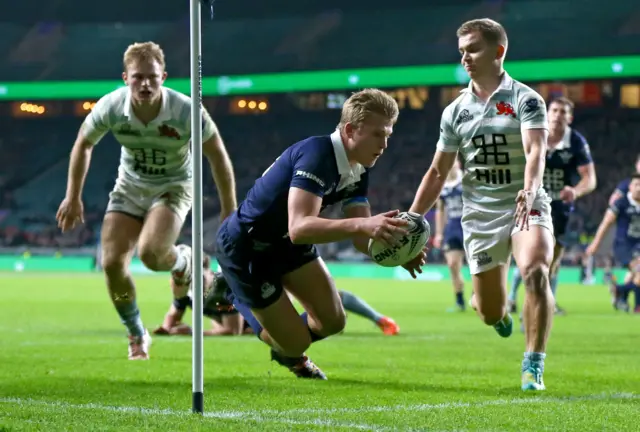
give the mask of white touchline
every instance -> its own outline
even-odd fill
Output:
[[[400,405],[392,406],[375,406],[359,408],[296,409],[280,410],[268,409],[264,410],[244,411],[229,410],[206,412],[203,416],[211,418],[273,423],[326,426],[381,432],[390,429],[383,426],[369,424],[345,422],[323,419],[305,419],[283,418],[283,416],[293,416],[303,414],[310,414],[323,415],[335,413],[341,413],[345,414],[404,411],[427,411],[466,408],[477,408],[493,406],[546,404],[551,403],[567,403],[623,399],[630,400],[640,399],[640,395],[633,393],[615,393],[609,394],[603,393],[590,395],[559,397],[549,397],[533,396],[529,398],[502,399],[479,402],[448,402],[433,404]],[[158,409],[127,406],[114,406],[91,403],[83,404],[72,404],[63,402],[16,398],[0,398],[0,403],[20,405],[37,405],[60,410],[77,410],[86,409],[138,414],[184,416],[191,415],[187,412],[171,409]]]
[[[260,413],[265,414],[275,414],[279,413],[294,414],[304,414],[363,413],[405,411],[425,411],[464,408],[479,408],[489,406],[499,406],[517,404],[521,405],[553,403],[567,403],[593,401],[608,400],[625,399],[629,400],[640,399],[640,394],[630,393],[604,393],[600,394],[584,395],[578,396],[556,397],[533,396],[526,398],[502,399],[477,402],[447,402],[432,404],[398,405],[390,406],[375,406],[359,408],[337,408],[315,409],[300,408],[283,411],[275,410],[261,410]]]
[[[225,419],[246,422],[287,424],[310,426],[324,426],[353,429],[377,432],[385,432],[391,429],[374,425],[320,419],[299,420],[288,418],[263,416],[261,411],[225,411],[204,412],[204,417],[218,419]],[[15,398],[0,398],[0,404],[10,404],[26,406],[38,406],[57,411],[90,410],[106,411],[127,414],[135,414],[184,417],[192,416],[189,412],[170,409],[158,409],[127,406],[114,406],[91,403],[83,404],[73,404],[62,402]],[[278,414],[286,414],[286,411],[282,411]]]

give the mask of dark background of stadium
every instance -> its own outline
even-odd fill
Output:
[[[302,2],[276,1],[218,0],[213,22],[203,13],[203,75],[242,74],[365,67],[455,63],[459,60],[455,30],[462,20],[487,16],[503,22],[510,36],[508,60],[637,54],[640,33],[640,5],[635,1],[608,1],[606,9],[597,0],[582,0],[578,11],[574,0],[544,1],[510,0],[481,1],[363,1],[311,0]],[[0,82],[21,81],[119,79],[123,52],[132,41],[155,40],[164,48],[170,77],[189,77],[188,10],[186,1],[133,2],[118,0],[93,5],[82,1],[26,2],[3,2],[0,30]],[[87,225],[62,236],[55,226],[55,211],[64,194],[69,152],[82,118],[81,113],[26,117],[12,115],[11,101],[1,101],[0,118],[0,244],[5,254],[17,251],[80,253],[94,253],[107,195],[115,179],[119,150],[115,141],[108,137],[97,147],[84,196],[87,209]],[[229,148],[238,178],[238,195],[241,200],[253,181],[285,147],[306,135],[332,132],[340,111],[328,105],[329,94],[348,95],[346,91],[311,94],[254,95],[268,102],[270,108],[260,113],[239,112],[233,108],[236,98],[205,98],[205,103],[218,124]],[[599,221],[615,184],[633,171],[633,161],[640,150],[640,115],[637,107],[622,106],[622,85],[639,85],[637,79],[588,81],[601,89],[599,101],[577,101],[575,126],[590,140],[600,182],[597,191],[580,202],[571,226],[573,246],[566,259],[574,263]],[[370,198],[375,211],[408,206],[420,179],[431,159],[438,133],[438,122],[445,98],[453,87],[428,87],[429,99],[420,107],[404,108],[389,149],[374,172]],[[213,184],[208,173],[205,179],[206,248],[210,251],[218,206]],[[579,94],[584,82],[551,82],[553,96]],[[326,257],[335,258],[344,245],[325,249]],[[189,242],[189,221],[182,240]],[[311,97],[321,101],[309,109]],[[548,8],[554,8],[554,18],[549,19]]]

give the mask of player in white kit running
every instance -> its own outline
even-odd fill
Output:
[[[151,339],[142,322],[136,300],[135,288],[128,267],[136,245],[140,259],[152,271],[171,271],[176,284],[189,285],[191,278],[191,248],[185,245],[174,246],[192,204],[191,135],[191,101],[189,97],[163,86],[166,76],[164,54],[161,48],[153,42],[131,44],[124,54],[124,71],[122,76],[126,86],[110,93],[100,99],[82,124],[71,154],[67,190],[56,216],[60,228],[64,232],[83,222],[82,191],[93,148],[110,130],[121,145],[121,156],[116,183],[111,193],[101,231],[101,260],[111,298],[118,313],[129,334],[129,360],[148,360]],[[209,162],[220,197],[222,219],[236,209],[235,183],[232,166],[221,137],[215,124],[207,112],[203,110],[202,150]]]
[[[513,322],[506,308],[506,279],[511,252],[524,278],[527,291],[524,307],[526,350],[522,367],[522,390],[544,390],[543,373],[546,344],[553,319],[554,301],[549,286],[549,267],[552,259],[554,242],[549,200],[541,184],[545,162],[548,128],[544,100],[533,90],[510,77],[503,68],[507,45],[507,34],[500,24],[487,18],[465,22],[457,31],[461,62],[471,79],[469,86],[443,112],[437,150],[431,166],[423,178],[410,211],[424,214],[435,204],[459,151],[464,160],[465,172],[463,179],[463,210],[462,221],[465,252],[472,276],[474,292],[471,303],[485,323],[494,327],[503,338],[511,335]]]

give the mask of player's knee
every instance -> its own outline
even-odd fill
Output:
[[[494,325],[504,318],[507,313],[506,305],[499,305],[493,304],[489,306],[482,308],[482,305],[478,304],[478,310],[479,314],[486,325]]]
[[[103,251],[101,261],[102,268],[105,273],[107,277],[115,276],[119,276],[125,274],[127,270],[126,267],[126,255],[113,254],[107,251]]]
[[[549,273],[552,277],[553,276],[557,275],[558,272],[560,267],[561,261],[561,257],[556,258],[555,256],[554,259],[551,264],[550,266]]]
[[[343,331],[346,325],[346,314],[343,308],[339,308],[329,319],[322,323],[322,333],[327,336],[337,334]]]
[[[318,333],[325,337],[337,334],[343,331],[346,325],[346,313],[341,302],[333,305],[334,307],[330,309],[330,312],[326,311],[323,313],[314,314],[314,320],[316,324],[316,329]]]
[[[536,260],[531,262],[522,270],[523,280],[528,290],[536,294],[542,295],[546,290],[548,283],[550,270],[549,265],[540,260]]]
[[[156,271],[160,270],[163,265],[163,262],[166,255],[166,251],[162,251],[157,247],[153,245],[140,245],[139,250],[139,258],[149,270]]]
[[[459,273],[461,268],[461,264],[457,261],[455,260],[451,260],[448,265],[452,276],[457,275],[457,273]]]

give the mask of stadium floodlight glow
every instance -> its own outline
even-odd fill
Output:
[[[203,372],[203,226],[202,203],[202,103],[201,50],[201,21],[200,0],[190,0],[190,59],[191,130],[191,141],[193,181],[192,238],[192,321],[193,325],[192,338],[192,412],[200,414],[204,413]]]
[[[457,64],[428,65],[316,71],[209,77],[202,78],[203,96],[257,94],[358,89],[368,87],[387,88],[409,86],[465,85],[468,81],[468,76],[458,63]],[[596,57],[515,61],[506,61],[505,68],[514,79],[526,82],[550,80],[607,79],[640,76],[640,55],[633,56]],[[0,100],[44,100],[98,98],[124,85],[121,80],[100,80],[96,81],[49,81],[27,82],[0,82]],[[186,94],[190,92],[190,80],[186,78],[171,78],[166,80],[165,86]]]

